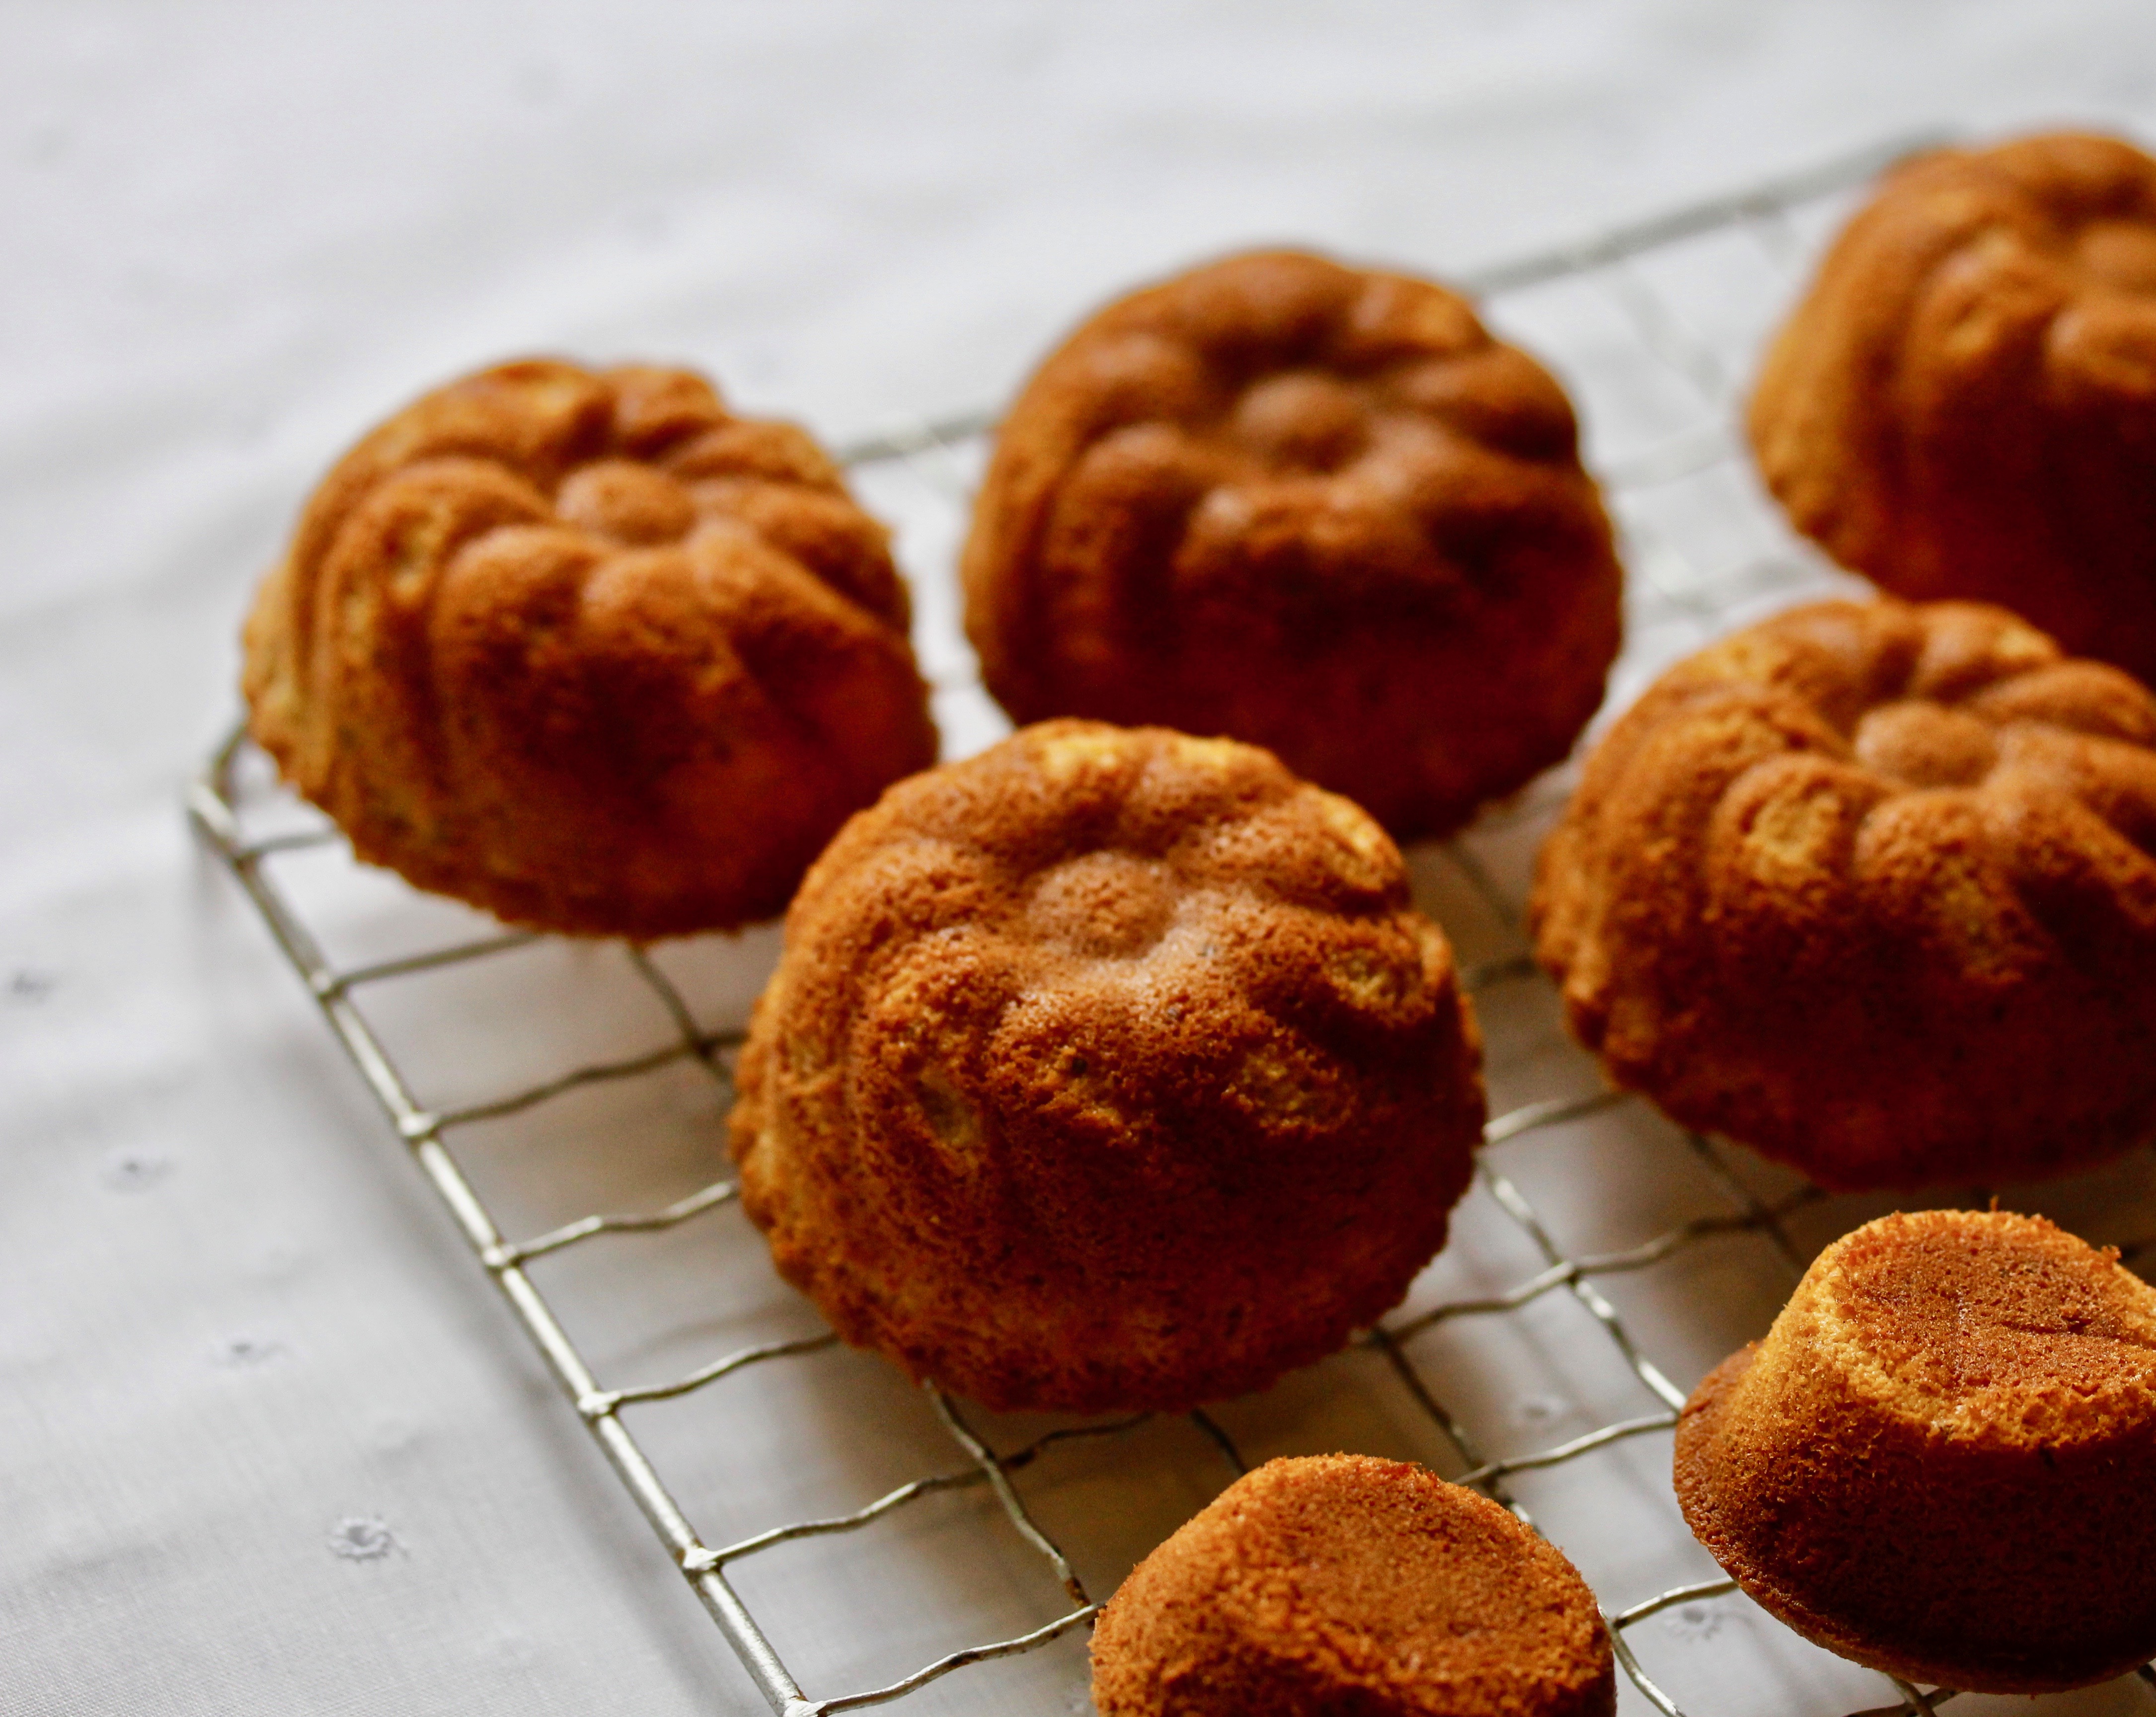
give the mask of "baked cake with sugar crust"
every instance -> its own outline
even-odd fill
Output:
[[[495,366],[431,393],[388,419],[340,460],[307,506],[285,557],[264,584],[246,626],[244,683],[252,733],[294,786],[342,826],[359,856],[519,923],[572,933],[649,938],[739,925],[778,914],[809,862],[844,820],[892,780],[934,761],[936,737],[907,638],[908,602],[880,527],[854,503],[830,460],[795,426],[733,416],[704,379],[683,370],[634,367],[604,371],[538,359]]]
[[[1935,1211],[1881,1218],[1838,1241],[1815,1260],[1764,1340],[1742,1349],[1710,1374],[1685,1406],[1676,1438],[1675,1484],[1688,1524],[1717,1560],[1762,1606],[1824,1647],[1912,1682],[1994,1693],[2036,1693],[2108,1679],[2156,1657],[2156,1292],[2102,1252],[2043,1220],[1999,1211]]]
[[[1301,783],[1262,749],[1162,731],[1062,721],[1028,728],[983,754],[906,780],[849,824],[811,871],[788,915],[782,959],[757,1009],[741,1064],[732,1131],[746,1211],[767,1233],[776,1263],[848,1339],[997,1409],[1170,1410],[1255,1389],[1331,1351],[1395,1303],[1445,1239],[1448,1211],[1466,1187],[1484,1115],[1478,1038],[1442,933],[1409,906],[1404,866],[1384,831],[1349,801]]]
[[[1668,671],[1601,741],[1539,862],[1532,906],[1538,956],[1561,984],[1568,1024],[1620,1085],[1642,1092],[1685,1126],[1727,1134],[1838,1188],[1982,1183],[2060,1173],[2111,1156],[2156,1134],[2156,695],[2115,667],[2066,658],[2051,640],[1995,607],[1882,602],[1804,607],[1729,637]]]
[[[1239,1480],[1143,1560],[1106,1606],[1094,1632],[1092,1693],[1100,1717],[1609,1717],[1616,1709],[1612,1647],[1591,1592],[1564,1556],[1505,1508],[1410,1463],[1346,1454],[1274,1460]]]
[[[1069,715],[1229,735],[1270,748],[1297,774],[1358,801],[1402,840],[1444,834],[1564,756],[1597,707],[1620,640],[1620,573],[1594,484],[1578,464],[1573,410],[1556,382],[1524,352],[1491,337],[1466,299],[1433,283],[1292,251],[1238,254],[1123,298],[1091,317],[1040,367],[1002,422],[963,558],[968,625],[988,688],[1019,722]]]

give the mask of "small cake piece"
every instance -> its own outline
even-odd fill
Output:
[[[1620,638],[1620,573],[1595,486],[1579,465],[1572,409],[1554,380],[1523,352],[1491,339],[1464,298],[1426,281],[1286,251],[1237,255],[1130,296],[1096,313],[1043,364],[1003,422],[963,559],[968,623],[989,688],[1017,721],[1074,715],[1229,735],[1270,748],[1296,773],[1359,802],[1402,840],[1444,834],[1564,756],[1599,703]]]
[[[1692,1531],[1747,1593],[1799,1632],[1840,1654],[1913,1682],[1994,1693],[2034,1693],[2082,1685],[2125,1673],[2156,1653],[2156,1292],[2116,1261],[2044,1220],[2006,1213],[1937,1211],[1881,1218],[1839,1240],[1815,1260],[1763,1343],[1748,1345],[1711,1372],[1686,1406],[1676,1437],[1675,1487]]]
[[[1239,1480],[1145,1559],[1103,1608],[1094,1634],[1092,1694],[1102,1717],[1606,1717],[1616,1709],[1612,1648],[1592,1593],[1565,1557],[1502,1506],[1413,1464],[1347,1454],[1275,1460]]]
[[[389,419],[343,458],[315,495],[246,624],[244,683],[252,734],[295,787],[340,824],[360,857],[520,923],[569,933],[647,938],[737,926],[779,912],[804,869],[842,822],[894,779],[932,763],[937,739],[907,638],[907,601],[880,527],[854,505],[830,460],[795,426],[732,417],[706,381],[685,371],[529,361],[501,365],[438,389]]]
[[[1733,635],[1668,671],[1600,743],[1540,861],[1533,904],[1538,956],[1562,985],[1568,1024],[1620,1085],[1642,1092],[1685,1126],[1723,1133],[1841,1189],[1988,1182],[2058,1174],[2116,1154],[2156,1134],[2156,696],[2115,667],[2066,659],[2051,640],[1994,607],[1883,602],[1808,606]]]
[[[2068,133],[1926,155],[1895,171],[1834,244],[1806,298],[1773,344],[1751,404],[1748,425],[1762,474],[1795,525],[1840,562],[1907,598],[1972,598],[2007,605],[2079,654],[2105,659],[2156,682],[2156,160],[2122,141]]]
[[[1349,802],[1296,781],[1269,753],[1229,742],[1067,721],[1028,728],[982,755],[906,780],[851,821],[811,871],[788,916],[782,959],[753,1015],[732,1124],[745,1210],[768,1235],[775,1262],[850,1340],[998,1409],[1174,1409],[1263,1386],[1287,1368],[1316,1360],[1397,1303],[1445,1238],[1449,1209],[1466,1187],[1484,1115],[1478,1038],[1441,932],[1409,906],[1404,864],[1384,832]]]

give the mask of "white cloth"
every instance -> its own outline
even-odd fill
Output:
[[[999,400],[1057,333],[1111,290],[1244,241],[1288,239],[1441,273],[1494,260],[1922,125],[1983,134],[2061,120],[2156,132],[2156,13],[2142,0],[1730,6],[1725,0],[1456,0],[1444,5],[608,6],[17,4],[5,14],[0,473],[9,530],[0,591],[0,1714],[665,1714],[762,1709],[747,1679],[552,1390],[230,881],[190,849],[179,789],[232,715],[238,617],[314,476],[358,430],[428,383],[523,349],[695,362],[745,406],[799,417],[831,440]],[[1057,1612],[1060,1596],[975,1489],[742,1567],[740,1586],[814,1694],[853,1690]],[[962,1463],[880,1361],[835,1354],[747,1373],[690,1403],[632,1416],[711,1542],[858,1505],[908,1477]],[[656,1241],[604,1241],[541,1272],[610,1382],[657,1381],[749,1339],[814,1327],[727,1211]],[[612,954],[544,948],[383,1013],[441,1101],[664,1035]],[[716,1092],[690,1074],[576,1100],[471,1144],[478,1172],[520,1223],[662,1201],[716,1173]],[[1516,1452],[1652,1406],[1563,1294],[1417,1348],[1449,1405]],[[1176,1421],[1040,1463],[1029,1493],[1097,1594],[1221,1482],[1214,1456]],[[1613,1605],[1714,1570],[1673,1522],[1664,1439],[1649,1438],[1519,1488]],[[1640,1634],[1650,1666],[1696,1710],[1824,1710],[1886,1700],[1885,1690],[1728,1601]],[[1573,1130],[1521,1168],[1569,1245],[1623,1244],[1714,1198],[1666,1180],[1667,1141],[1623,1128]],[[1762,1324],[1781,1292],[1747,1241],[1613,1288],[1680,1385]],[[1442,1454],[1363,1354],[1222,1412],[1254,1455],[1323,1446]],[[902,1710],[1083,1710],[1082,1642],[957,1673]],[[870,500],[903,516],[939,670],[963,666],[947,630],[948,509],[902,471],[871,484]],[[298,859],[338,934],[373,948],[458,918]],[[1517,1282],[1539,1262],[1484,1211],[1417,1298]],[[715,1018],[740,1010],[772,942],[671,953]],[[1502,1100],[1578,1080],[1579,1064],[1539,1051],[1492,1069]],[[1428,891],[1471,953],[1502,942],[1433,860]],[[962,745],[990,730],[980,706],[951,697]],[[2060,1197],[2097,1211],[2127,1180]],[[1843,1200],[1812,1244],[1869,1211]],[[2125,1709],[2118,1689],[2057,1709]]]

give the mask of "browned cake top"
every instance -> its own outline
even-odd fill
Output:
[[[685,370],[632,365],[596,373],[562,361],[533,359],[500,364],[436,390],[388,420],[346,455],[310,501],[289,558],[303,573],[331,560],[362,507],[408,518],[393,547],[414,583],[453,557],[484,552],[488,537],[514,534],[513,551],[571,555],[593,563],[624,563],[615,578],[633,582],[639,553],[710,538],[762,537],[806,567],[836,592],[893,625],[904,625],[907,606],[880,528],[853,503],[829,458],[795,424],[734,417],[705,378]],[[377,552],[371,542],[346,541],[342,554]],[[413,503],[398,508],[389,496],[402,491]]]
[[[1211,1679],[1219,1693],[1256,1700],[1240,1709],[1261,1711],[1269,1690],[1283,1709],[1317,1710],[1359,1691],[1369,1710],[1472,1717],[1472,1714],[1586,1713],[1613,1708],[1611,1651],[1592,1595],[1563,1556],[1502,1507],[1412,1464],[1347,1454],[1276,1460],[1240,1480],[1147,1559],[1113,1601],[1096,1635],[1094,1686],[1103,1712],[1230,1709],[1211,1702],[1186,1707],[1159,1698],[1165,1684],[1179,1692]],[[1252,1648],[1247,1656],[1225,1646],[1223,1625]],[[1259,1684],[1270,1660],[1278,1678],[1269,1689]]]
[[[1627,715],[1593,759],[1572,819],[1590,851],[1615,857],[1644,840],[1674,841],[1699,869],[1718,924],[1754,916],[1835,927],[1890,922],[1922,935],[1948,969],[2000,978],[2057,959],[2059,934],[2081,943],[2089,897],[2108,897],[2156,936],[2156,696],[2115,668],[2064,657],[2055,644],[2001,610],[1969,604],[1828,603],[1796,610],[1723,640],[1669,671]],[[1868,958],[1861,931],[1835,939]]]
[[[811,871],[788,915],[786,950],[752,1023],[732,1125],[747,1211],[769,1233],[778,1267],[816,1297],[840,1332],[990,1404],[1095,1411],[1179,1406],[1254,1388],[1328,1351],[1394,1303],[1443,1241],[1449,1208],[1466,1185],[1483,1116],[1478,1043],[1442,933],[1409,904],[1406,868],[1389,836],[1353,804],[1298,781],[1268,753],[1233,742],[1066,720],[1028,727],[988,752],[901,783],[848,825]]]
[[[1917,159],[1888,178],[1875,206],[1921,234],[1937,273],[1935,291],[1964,311],[1995,293],[2002,296],[1992,313],[2004,323],[2031,314],[2046,297],[2054,312],[2071,301],[2081,314],[2061,330],[2050,358],[2066,370],[2087,369],[2090,380],[2102,382],[2111,339],[2156,337],[2156,159],[2120,139],[2065,131],[2026,137],[1985,148],[1943,150]],[[1923,323],[1951,321],[1943,305],[1917,312]]]
[[[1227,1596],[1324,1643],[1351,1672],[1380,1680],[1421,1680],[1435,1688],[1477,1681],[1531,1681],[1568,1669],[1594,1671],[1607,1653],[1601,1626],[1584,1585],[1558,1552],[1502,1507],[1411,1463],[1337,1455],[1270,1462],[1218,1503],[1216,1545]]]
[[[1296,781],[1268,753],[1229,741],[1077,722],[1040,723],[983,757],[903,782],[845,830],[806,881],[788,923],[807,938],[799,956],[820,978],[849,985],[896,981],[890,964],[920,963],[946,1005],[1012,1031],[1023,1018],[1094,1015],[1099,1026],[1136,1030],[1116,1062],[1070,1075],[1101,1103],[1118,1076],[1176,1077],[1187,1018],[1257,1005],[1377,1022],[1431,1004],[1422,969],[1436,932],[1407,908],[1406,871],[1385,833],[1349,801]],[[1262,1114],[1285,1122],[1324,1108],[1321,1089],[1336,1081],[1274,1031],[1229,1085]],[[969,975],[955,988],[947,974],[962,964]],[[1229,1041],[1246,1035],[1219,1019]]]
[[[2052,1447],[2116,1432],[2121,1417],[2145,1418],[2156,1411],[2156,1292],[2119,1265],[2115,1251],[2100,1251],[2043,1219],[2000,1212],[1940,1211],[1882,1217],[1843,1238],[1814,1262],[1809,1281],[1820,1308],[1819,1339],[1830,1361],[1883,1406],[1956,1437]]]
[[[1838,240],[1813,291],[1777,343],[1754,414],[1753,431],[1774,464],[1804,465],[1804,434],[1831,426],[1856,440],[1814,448],[1813,464],[1868,452],[1881,465],[1851,476],[1890,492],[1921,493],[1989,474],[1982,466],[1958,470],[1953,459],[1927,470],[1919,444],[1933,434],[1956,442],[1955,412],[1981,403],[2027,414],[2004,432],[2011,442],[2041,424],[2089,430],[2127,429],[2156,408],[2156,159],[2118,139],[2063,132],[1923,156],[1897,170]],[[1883,516],[1864,522],[1874,533],[1897,528]]]
[[[1595,489],[1578,462],[1573,415],[1561,388],[1531,357],[1490,337],[1464,298],[1434,283],[1284,250],[1235,255],[1124,297],[1090,317],[1033,376],[1002,425],[964,555],[968,624],[991,690],[1020,721],[1068,714],[1230,733],[1276,749],[1297,771],[1354,796],[1389,825],[1411,834],[1443,830],[1562,755],[1596,702],[1617,640],[1619,572]]]
[[[1553,380],[1524,353],[1492,340],[1465,298],[1428,280],[1347,267],[1308,254],[1279,251],[1240,254],[1128,296],[1096,315],[1041,371],[1029,389],[1030,426],[1049,445],[1029,449],[1029,465],[1055,453],[1077,456],[1058,510],[1075,516],[1086,488],[1147,486],[1201,503],[1186,522],[1195,558],[1234,554],[1255,520],[1320,503],[1338,519],[1335,538],[1322,545],[1342,573],[1383,582],[1417,564],[1425,579],[1445,571],[1412,523],[1466,525],[1477,499],[1511,505],[1520,476],[1509,461],[1573,463],[1576,434],[1570,406]]]

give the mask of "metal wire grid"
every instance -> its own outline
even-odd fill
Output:
[[[774,1711],[784,1717],[820,1717],[902,1699],[963,1666],[1035,1650],[1087,1622],[1099,1608],[1061,1547],[1040,1527],[1013,1480],[1058,1442],[1127,1433],[1149,1415],[1061,1427],[1008,1452],[993,1449],[955,1400],[931,1386],[927,1408],[963,1457],[963,1465],[911,1480],[854,1511],[788,1523],[721,1546],[706,1545],[622,1416],[624,1409],[689,1396],[745,1370],[833,1346],[833,1334],[747,1345],[662,1385],[604,1387],[530,1275],[529,1265],[601,1236],[665,1231],[735,1201],[735,1183],[719,1180],[662,1208],[634,1214],[592,1214],[521,1241],[506,1237],[445,1142],[459,1128],[521,1114],[584,1086],[634,1079],[685,1062],[701,1067],[731,1097],[730,1060],[742,1034],[705,1031],[680,987],[641,947],[626,946],[628,964],[671,1020],[672,1040],[646,1054],[580,1066],[514,1092],[460,1107],[431,1108],[418,1096],[360,1004],[363,991],[508,953],[537,938],[511,931],[362,965],[336,965],[272,872],[279,856],[342,840],[324,823],[255,836],[234,769],[248,742],[237,730],[216,753],[187,799],[196,830],[243,887],[418,1166],[540,1352],[552,1377]],[[1636,1099],[1602,1091],[1522,1105],[1489,1122],[1477,1183],[1543,1261],[1543,1268],[1496,1295],[1449,1300],[1359,1335],[1450,1448],[1456,1477],[1528,1519],[1507,1480],[1673,1427],[1686,1395],[1650,1360],[1597,1281],[1658,1265],[1712,1235],[1750,1232],[1765,1238],[1794,1282],[1805,1262],[1784,1221],[1825,1195],[1802,1186],[1770,1200],[1753,1191],[1712,1139],[1691,1134],[1684,1143],[1729,1205],[1625,1250],[1570,1255],[1518,1185],[1495,1165],[1491,1149]],[[982,1485],[1067,1594],[1069,1608],[1029,1632],[952,1652],[887,1684],[819,1698],[805,1693],[728,1578],[730,1568],[785,1542],[855,1532],[931,1494]],[[1494,312],[1511,296],[1553,281],[1593,281],[1614,306],[1640,347],[1712,408],[1710,419],[1601,470],[1614,502],[1733,459],[1727,366],[1637,266],[1657,250],[1703,234],[1743,230],[1784,274],[1797,267],[1807,248],[1792,217],[1926,140],[1910,139],[1471,277],[1465,284]],[[1444,1402],[1413,1357],[1417,1339],[1450,1320],[1500,1316],[1564,1293],[1594,1319],[1645,1397],[1647,1410],[1527,1454],[1491,1459],[1472,1429]],[[1817,571],[1757,558],[1710,570],[1630,518],[1635,630],[1673,617],[1714,630],[1753,599],[1819,585]],[[967,499],[963,454],[988,427],[975,416],[861,442],[844,456],[855,471],[904,460],[955,510]],[[1667,1717],[1684,1714],[1641,1665],[1627,1632],[1672,1607],[1732,1592],[1732,1581],[1682,1585],[1605,1615],[1618,1659],[1637,1691]],[[1453,841],[1445,851],[1494,917],[1517,932],[1517,910],[1469,841]],[[1466,973],[1471,994],[1547,981],[1517,952]],[[1546,785],[1477,826],[1483,835],[1547,815],[1562,786]],[[1928,1714],[1956,1694],[1891,1678],[1893,1710]],[[1233,1473],[1247,1468],[1236,1442],[1212,1414],[1188,1416]]]

